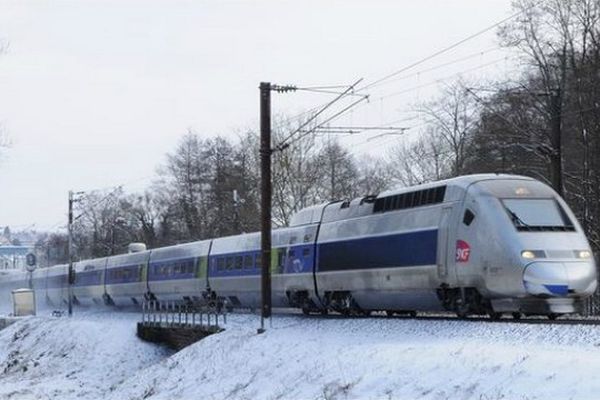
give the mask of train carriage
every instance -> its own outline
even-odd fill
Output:
[[[148,263],[150,255],[150,251],[142,251],[107,258],[104,276],[104,289],[103,300],[105,304],[123,306],[140,304],[148,290],[147,287],[147,273]]]
[[[73,264],[74,273],[74,279],[72,291],[74,303],[80,305],[87,305],[99,304],[103,301],[104,295],[104,274],[108,258],[97,258],[99,259],[84,260]]]
[[[65,264],[61,264],[47,269],[46,282],[46,291],[45,295],[46,303],[52,306],[60,306],[68,302],[68,265]]]
[[[314,279],[314,249],[317,226],[313,225],[277,229],[273,231],[270,270],[272,277],[272,303],[274,307],[309,306],[315,300]],[[260,233],[248,234],[221,238],[213,240],[209,261],[209,282],[211,290],[227,300],[232,307],[259,308],[261,296],[261,288],[260,277],[262,260],[260,250]]]
[[[163,300],[181,301],[185,299],[190,300],[201,297],[207,287],[207,264],[211,240],[184,244],[156,249],[151,251],[147,275],[147,298]]]

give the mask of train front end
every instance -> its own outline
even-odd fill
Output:
[[[532,315],[541,314],[553,317],[560,314],[581,312],[583,301],[594,293],[597,287],[597,272],[595,260],[586,237],[574,214],[563,200],[550,187],[535,180],[515,180],[484,183],[488,191],[493,194],[500,236],[496,238],[503,242],[503,260],[505,275],[487,283],[493,294],[492,304],[495,311],[509,311]]]

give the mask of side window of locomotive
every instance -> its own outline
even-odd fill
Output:
[[[474,219],[475,219],[475,215],[474,214],[471,210],[467,209],[466,210],[463,217],[463,222],[466,226],[470,226]]]

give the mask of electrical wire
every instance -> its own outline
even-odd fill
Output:
[[[415,62],[407,66],[393,72],[359,89],[359,91],[364,91],[364,90],[379,86],[388,80],[402,73],[426,62],[440,55],[444,54],[477,37],[496,28],[517,17],[542,3],[545,0],[540,0],[521,10],[500,21],[493,24],[453,44],[438,51]]]
[[[345,91],[341,93],[335,98],[329,102],[317,112],[286,137],[276,146],[277,149],[281,149],[286,146],[286,142],[302,129],[306,127],[310,123],[313,121],[321,114],[338,101],[345,97],[347,93],[353,90],[355,86],[361,82],[364,78],[361,78],[348,87]]]
[[[426,73],[455,64],[475,58],[481,57],[482,55],[502,50],[504,49],[500,46],[496,46],[491,48],[456,59],[451,61],[436,65],[432,67],[420,70],[414,73],[407,75],[401,76],[389,81],[390,84],[396,82],[407,79],[417,77]]]
[[[419,89],[437,84],[442,83],[452,78],[460,76],[465,73],[485,68],[507,60],[509,58],[508,56],[501,59],[499,59],[470,68],[451,75],[446,76],[429,82],[403,90],[389,94],[379,97],[379,99],[385,99],[414,91]]]
[[[314,133],[315,129],[317,129],[330,122],[336,118],[342,115],[349,110],[363,101],[369,98],[366,96],[355,101],[346,107],[336,113],[330,117],[320,124],[291,141],[287,143],[283,142],[278,145],[277,148],[278,150],[282,150],[286,148],[300,140],[305,137],[309,134]],[[298,130],[294,131],[297,132]]]

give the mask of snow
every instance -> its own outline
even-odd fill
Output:
[[[225,331],[211,336],[177,353],[141,341],[135,337],[135,324],[140,316],[134,313],[87,312],[75,314],[73,318],[32,317],[23,319],[0,332],[0,398],[21,399],[37,398],[84,399],[329,399],[475,399],[480,400],[570,398],[577,399],[598,398],[600,387],[596,372],[600,369],[600,328],[588,325],[529,325],[525,324],[376,318],[354,319],[307,317],[296,315],[275,315],[265,334],[255,334],[259,321],[256,315],[234,314],[229,316]]]

